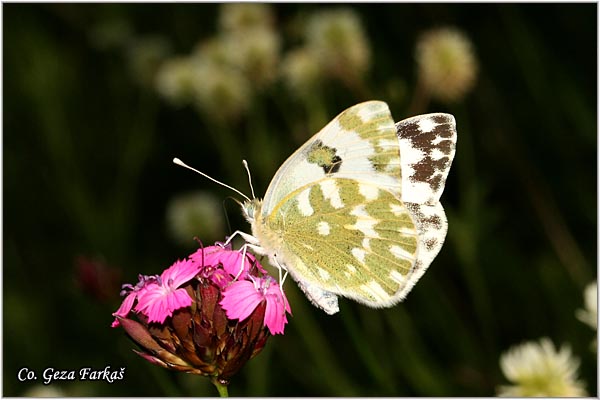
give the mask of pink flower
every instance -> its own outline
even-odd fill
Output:
[[[220,304],[226,312],[228,318],[242,321],[250,315],[261,302],[266,302],[266,306],[264,318],[264,323],[272,334],[283,334],[285,323],[287,323],[286,312],[291,313],[289,304],[278,283],[271,276],[266,276],[261,278],[249,278],[253,280],[241,280],[234,282],[224,291],[222,300]]]
[[[185,260],[181,261],[176,261],[171,267],[167,269],[153,282],[145,286],[143,291],[137,294],[137,298],[138,302],[134,311],[141,312],[149,317],[148,322],[154,322],[163,323],[167,317],[172,316],[173,312],[179,308],[191,306],[192,302],[191,298],[185,289],[179,287],[186,283],[197,275],[200,269],[201,265],[191,260]]]
[[[190,259],[206,268],[212,267],[217,268],[220,266],[229,274],[234,278],[242,280],[247,278],[253,265],[256,265],[259,271],[264,274],[267,273],[257,261],[254,255],[248,252],[242,266],[242,259],[243,255],[241,251],[237,251],[231,250],[231,244],[226,247],[215,245],[199,249],[194,253],[189,256]],[[214,281],[222,287],[226,287],[221,282]]]
[[[264,324],[272,334],[282,334],[287,321],[286,312],[291,313],[289,304],[278,283],[264,269],[252,254],[248,253],[244,255],[242,251],[232,251],[231,246],[217,245],[201,248],[184,260],[176,262],[159,276],[141,276],[136,286],[124,285],[121,295],[126,296],[118,310],[113,313],[116,318],[111,327],[120,326],[119,318],[127,318],[132,311],[146,315],[148,323],[164,323],[168,317],[172,317],[175,310],[188,307],[193,303],[193,299],[184,287],[193,279],[210,281],[217,286],[223,298],[220,303],[229,319],[245,320],[256,310],[259,305],[264,304]]]
[[[122,286],[121,296],[126,296],[124,300],[118,310],[111,315],[118,317],[127,317],[132,308],[135,301],[139,296],[143,294],[149,284],[155,282],[158,276],[147,276],[139,274],[139,280],[135,287],[130,284],[126,284]],[[112,328],[120,326],[119,320],[116,317],[111,326]]]
[[[270,335],[282,334],[287,323],[286,312],[291,314],[289,303],[276,280],[267,274],[254,255],[232,250],[230,246],[219,244],[200,249],[183,261],[177,261],[159,276],[140,276],[137,285],[124,285],[121,295],[125,297],[119,309],[112,314],[116,317],[112,327],[121,326],[132,340],[142,349],[135,352],[152,363],[172,370],[208,376],[221,385],[226,385],[234,374],[240,370],[246,362],[256,356],[263,349]]]

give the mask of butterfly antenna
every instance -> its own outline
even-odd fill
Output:
[[[208,175],[189,166],[177,158],[173,158],[173,162],[178,165],[186,168],[191,170],[212,181],[237,193],[247,200],[250,201],[251,199],[247,196],[238,190],[209,176]]]
[[[242,162],[246,170],[248,176],[249,182],[250,187],[253,200],[255,197],[255,195],[252,183],[251,175],[248,164],[246,160],[243,160]]]

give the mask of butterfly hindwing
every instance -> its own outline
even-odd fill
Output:
[[[420,204],[433,204],[439,201],[455,153],[456,139],[456,126],[454,118],[451,114],[436,113],[417,116],[400,121],[396,124],[397,134],[400,146],[402,177],[402,201]]]
[[[454,157],[457,137],[455,119],[451,114],[435,113],[408,118],[396,124],[401,156],[403,201],[412,216],[417,228],[419,239],[419,253],[414,267],[409,278],[409,283],[402,290],[399,296],[405,296],[426,270],[440,250],[444,242],[447,231],[447,220],[442,206],[439,200],[445,185],[446,179]]]
[[[415,261],[418,246],[417,231],[409,211],[393,193],[375,185],[348,178],[323,178],[291,193],[282,200],[265,221],[265,228],[277,235],[281,240],[278,256],[283,262],[294,279],[309,285],[303,288],[315,303],[321,304],[320,298],[328,292],[350,298],[373,307],[383,307],[399,301],[398,294],[407,283]]]

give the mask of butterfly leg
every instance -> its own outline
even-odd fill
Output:
[[[282,295],[284,294],[283,291],[283,285],[288,275],[288,269],[283,265],[279,263],[275,255],[274,254],[273,258],[274,264],[278,270],[280,291],[281,291]],[[286,271],[285,272],[282,279],[282,270]]]
[[[239,272],[235,276],[234,280],[238,279],[242,273],[244,269],[244,263],[246,259],[247,249],[249,248],[253,250],[257,253],[262,254],[264,251],[262,247],[250,243],[246,243],[238,250],[242,250],[242,255],[240,268]]]
[[[253,236],[249,234],[242,231],[236,230],[232,235],[228,237],[226,241],[222,244],[222,247],[225,247],[229,245],[232,241],[235,236],[240,236],[245,241],[253,245],[258,245],[258,240]]]
[[[242,231],[237,230],[231,235],[230,235],[224,243],[220,244],[221,247],[225,248],[230,245],[232,241],[235,236],[240,236],[246,243],[238,250],[242,250],[242,255],[240,268],[234,279],[235,281],[239,278],[242,273],[244,269],[244,263],[246,258],[247,248],[250,247],[254,250],[261,254],[262,249],[258,244],[257,239],[253,236]]]

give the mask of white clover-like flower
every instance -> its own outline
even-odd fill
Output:
[[[306,44],[326,73],[332,76],[347,80],[359,79],[369,69],[371,52],[367,37],[358,15],[352,9],[336,9],[316,13],[309,18],[306,25]]]
[[[191,56],[192,62],[192,91],[193,103],[208,117],[214,120],[225,120],[238,117],[246,111],[251,101],[252,92],[250,83],[242,71],[231,64],[224,42],[220,36],[201,43],[193,52]]]
[[[471,42],[465,34],[455,28],[441,28],[427,32],[421,36],[416,45],[416,57],[421,81],[432,97],[442,101],[451,102],[461,100],[473,86],[477,77],[478,65]]]
[[[20,395],[24,397],[41,398],[60,398],[64,397],[73,396],[73,394],[67,393],[64,389],[59,386],[55,385],[50,385],[36,384],[25,391],[25,392]]]
[[[579,320],[585,323],[597,331],[597,321],[598,317],[597,302],[598,291],[597,293],[597,282],[595,281],[586,286],[584,290],[584,309],[580,309],[576,311],[576,315]]]
[[[217,197],[209,193],[200,191],[196,191],[175,196],[169,202],[167,206],[166,216],[168,229],[171,235],[178,243],[193,245],[192,241],[194,237],[202,238],[209,243],[223,236],[224,228],[223,210]]]
[[[508,397],[578,397],[587,395],[584,382],[577,379],[577,372],[579,365],[579,360],[573,356],[569,346],[563,345],[558,352],[549,338],[543,338],[536,342],[528,342],[512,347],[500,357],[500,366],[505,376],[512,384],[498,387],[497,392],[499,396]]]
[[[249,82],[241,72],[236,69],[226,65],[201,60],[196,62],[194,68],[193,91],[194,101],[198,108],[208,117],[214,120],[222,120],[234,119],[245,113],[249,106],[252,92]]]
[[[184,105],[192,100],[194,90],[193,85],[195,77],[194,64],[189,57],[176,57],[167,60],[161,64],[156,73],[155,82],[155,87],[159,94],[175,105],[180,106]]]
[[[222,30],[226,32],[237,32],[251,30],[257,28],[264,28],[272,25],[274,19],[272,9],[270,5],[263,3],[226,3],[221,6],[219,21],[219,25]]]
[[[232,66],[241,70],[251,83],[258,87],[262,87],[266,84],[273,82],[277,76],[277,68],[279,64],[281,41],[279,36],[274,30],[267,28],[254,28],[242,32],[230,33],[223,35],[222,41],[226,59]]]
[[[209,62],[217,64],[231,64],[231,55],[228,50],[223,36],[215,36],[198,43],[192,51],[191,56],[195,61],[204,62]]]
[[[144,86],[151,86],[155,81],[156,75],[161,65],[170,53],[170,44],[163,36],[149,36],[130,41],[127,47],[127,58],[130,69],[134,79]]]
[[[286,84],[294,94],[300,97],[304,97],[312,92],[321,81],[322,77],[322,72],[318,62],[314,54],[312,54],[308,48],[300,48],[287,53],[282,62],[281,71],[282,76]]]

